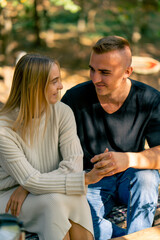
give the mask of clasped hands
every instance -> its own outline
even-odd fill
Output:
[[[91,161],[94,165],[93,169],[89,172],[85,173],[85,184],[87,185],[95,183],[102,179],[104,177],[111,176],[117,173],[124,171],[128,168],[130,167],[129,164],[129,158],[127,154],[126,153],[118,152],[109,152],[108,148],[107,150],[106,148],[105,152],[97,155],[92,158]]]
[[[92,158],[91,161],[94,165],[93,169],[89,172],[85,173],[85,185],[87,185],[95,183],[102,179],[102,178],[107,176],[111,176],[119,172],[125,171],[126,169],[130,167],[129,164],[129,158],[127,154],[126,153],[116,152],[111,152],[107,149],[106,148],[105,152],[97,155]],[[19,186],[13,193],[10,198],[7,204],[6,209],[5,211],[8,212],[10,208],[12,214],[16,216],[18,216],[20,213],[21,208],[25,200],[29,193],[28,191],[23,188],[24,187]]]

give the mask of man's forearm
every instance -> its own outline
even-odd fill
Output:
[[[130,167],[132,167],[140,169],[160,169],[160,146],[155,146],[157,147],[150,148],[138,153],[127,153],[127,154],[129,158],[130,163]]]

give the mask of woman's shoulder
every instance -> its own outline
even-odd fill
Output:
[[[11,123],[12,121],[12,124],[14,120],[15,121],[17,117],[19,112],[19,108],[17,108],[13,110],[6,113],[0,113],[0,122],[6,123],[9,122]]]
[[[12,125],[13,127],[13,122],[8,118],[7,120],[5,117],[5,119],[0,116],[0,139],[1,141],[4,137],[6,140],[6,138],[14,140],[16,139],[16,132],[13,130]]]
[[[4,115],[1,115],[0,118],[0,128],[11,128],[13,124],[13,120],[10,118]]]
[[[15,111],[12,111],[8,113],[4,114],[0,114],[0,132],[1,134],[4,133],[7,135],[7,133],[10,134],[14,135],[16,133],[13,130],[13,124],[17,116],[17,110],[13,110]]]
[[[58,114],[67,115],[71,114],[72,116],[73,113],[70,107],[66,104],[60,101],[58,101],[54,106],[56,111],[57,111]]]
[[[56,122],[67,124],[69,121],[72,125],[73,124],[75,120],[73,112],[69,106],[59,101],[57,103],[52,106],[53,113],[51,119],[52,117],[52,121],[58,121]]]

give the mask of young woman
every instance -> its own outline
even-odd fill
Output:
[[[26,230],[37,233],[40,240],[69,240],[93,240],[93,234],[92,223],[89,206],[85,197],[87,177],[91,178],[92,174],[88,175],[83,172],[83,155],[79,140],[76,131],[76,126],[73,114],[70,108],[66,105],[58,101],[58,95],[63,86],[62,86],[59,66],[57,62],[49,58],[35,54],[25,54],[18,62],[15,68],[12,85],[9,97],[6,103],[0,113],[0,213],[10,212],[14,215],[18,215],[23,222]]]

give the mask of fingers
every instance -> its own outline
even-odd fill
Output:
[[[94,163],[98,161],[105,160],[107,160],[111,158],[111,153],[107,151],[107,152],[102,153],[98,155],[95,155],[91,160],[92,163]]]
[[[107,147],[104,152],[105,153],[109,151],[109,149]]]
[[[12,200],[9,200],[6,206],[5,212],[8,213],[9,209],[10,209],[11,201]]]
[[[108,177],[113,175],[117,173],[117,172],[116,168],[111,167],[109,168],[105,168],[95,169],[96,173],[97,176],[103,178],[104,177]]]
[[[21,207],[20,203],[18,203],[18,202],[13,200],[9,200],[6,207],[5,211],[7,214],[10,208],[10,210],[12,215],[17,216],[19,215]]]
[[[23,203],[19,203],[17,207],[16,217],[17,216],[19,216],[21,210],[22,204]]]
[[[18,216],[20,213],[23,203],[28,195],[30,193],[26,190],[22,188],[24,187],[19,186],[12,194],[6,206],[5,212],[8,212],[10,208],[11,214],[12,214],[16,216]]]
[[[21,209],[22,205],[23,204],[19,202],[15,202],[13,203],[12,203],[10,207],[11,213],[11,214],[15,216],[19,216]]]
[[[112,158],[112,153],[110,152],[109,151],[107,147],[104,152],[104,153],[99,154],[93,157],[91,160],[92,163],[96,163],[94,164],[94,168],[97,172],[97,175],[100,176],[104,177],[106,176],[110,176],[114,174],[115,172],[115,167],[116,169],[115,163]]]
[[[105,176],[106,176],[106,174],[110,173],[108,172],[113,172],[115,170],[113,166],[111,164],[110,166],[106,166],[102,167],[99,168],[95,167],[98,172],[98,174]]]
[[[110,176],[114,175],[116,171],[113,167],[109,167],[97,168],[95,167],[96,163],[93,168],[92,170],[86,173],[85,174],[85,185],[93,184],[99,181],[104,177]]]
[[[97,174],[102,176],[103,174],[103,177],[110,176],[116,174],[118,170],[116,163],[111,159],[107,160],[104,159],[94,164],[94,168],[97,172]]]
[[[18,203],[13,201],[12,202],[10,207],[11,211],[11,214],[15,216],[17,215],[17,211]]]
[[[104,159],[100,161],[96,163],[95,163],[94,167],[98,169],[103,168],[110,168],[116,165],[115,164],[114,162],[109,160]]]

